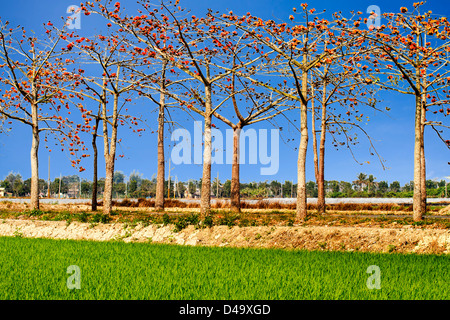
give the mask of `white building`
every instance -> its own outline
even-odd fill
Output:
[[[5,195],[5,188],[1,188],[0,186],[0,197],[4,197]]]

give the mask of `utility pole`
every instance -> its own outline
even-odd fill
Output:
[[[293,198],[293,181],[291,181],[291,198]]]
[[[445,181],[445,198],[447,198],[447,181]],[[449,179],[450,181],[450,176],[446,176],[448,177],[445,177],[445,179]]]
[[[219,172],[217,172],[217,187],[216,198],[219,198]]]
[[[48,197],[49,199],[51,194],[50,191],[50,157],[49,155],[48,166]]]
[[[170,185],[171,179],[170,181],[171,176],[170,178],[171,166],[171,161],[169,158],[169,169],[168,184],[168,199],[170,199]]]
[[[178,187],[177,186],[178,181],[177,176],[175,176],[174,191],[174,198],[178,197],[176,196]]]
[[[59,186],[58,198],[62,197],[61,196],[61,181],[62,177],[61,179],[61,174],[60,172]]]

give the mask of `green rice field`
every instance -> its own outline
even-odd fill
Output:
[[[450,299],[450,257],[445,255],[382,254],[351,252],[306,251],[290,250],[175,246],[147,243],[101,242],[0,237],[0,300],[31,299],[36,300],[67,299],[107,299],[222,300],[268,300],[333,299]],[[371,275],[365,272],[370,265],[377,265],[381,270],[380,281],[381,289],[369,289],[365,283]],[[80,289],[69,289],[66,282],[71,275],[66,269],[73,265],[79,266],[79,279]]]

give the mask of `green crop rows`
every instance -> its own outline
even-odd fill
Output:
[[[314,251],[290,251],[286,250],[202,247],[187,247],[146,243],[100,242],[0,237],[0,299],[222,299],[422,299],[450,299],[450,258],[444,255],[418,255],[384,254]],[[369,265],[378,265],[381,271],[381,289],[367,289],[366,282],[370,275],[366,271]],[[67,273],[67,268],[72,265],[79,266],[81,289],[67,289],[67,279],[72,275]]]

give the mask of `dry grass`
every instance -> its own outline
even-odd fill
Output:
[[[401,204],[387,203],[383,204],[357,203],[338,203],[336,204],[330,204],[326,205],[326,210],[331,211],[385,211],[412,212],[412,205],[408,204]],[[284,203],[277,201],[272,201],[260,200],[254,203],[250,203],[245,201],[241,201],[241,209],[254,209],[275,210],[279,209],[288,210],[296,210],[296,203]],[[141,198],[136,201],[125,199],[121,201],[113,201],[113,206],[120,207],[129,207],[133,208],[140,207],[155,207],[155,201],[151,199],[145,199]],[[200,208],[200,202],[186,202],[174,199],[165,199],[165,208]],[[228,201],[222,200],[216,200],[211,205],[211,209],[229,209],[230,205]],[[317,204],[307,204],[307,210],[317,210]],[[440,208],[430,208],[429,211],[438,211]],[[99,201],[98,205],[101,206],[103,202]],[[436,206],[437,204],[432,205]]]

